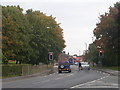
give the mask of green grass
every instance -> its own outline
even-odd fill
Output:
[[[120,67],[115,66],[113,67],[105,67],[106,69],[110,69],[120,71]]]
[[[108,69],[120,71],[120,67],[116,66],[112,66],[110,67],[99,67],[102,69]]]
[[[16,62],[14,61],[8,61],[8,64],[16,64]]]
[[[8,62],[8,64],[17,64],[14,62]]]
[[[0,77],[0,78],[5,79],[6,78],[10,78],[20,76],[22,75],[7,75],[9,76],[4,76]]]
[[[2,64],[2,60],[0,60],[0,64]]]
[[[13,62],[9,61],[8,64],[16,64],[16,62]],[[0,60],[0,64],[3,64],[2,60]]]
[[[113,66],[105,67],[101,67],[93,66],[95,67],[91,66],[91,68],[95,68],[108,69],[120,71],[120,66]]]

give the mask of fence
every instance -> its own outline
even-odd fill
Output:
[[[22,66],[22,75],[29,75],[38,73],[42,73],[52,70],[52,66],[48,65],[35,65],[37,66],[29,65],[26,65]]]
[[[2,77],[18,76],[22,76],[34,74],[47,72],[51,72],[53,69],[54,68],[50,65],[35,65],[37,66],[29,65],[2,65]]]

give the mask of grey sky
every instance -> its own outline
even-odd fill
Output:
[[[61,25],[60,25],[63,30],[64,34],[64,38],[66,42],[67,48],[66,46],[65,51],[70,53],[71,54],[82,54],[86,47],[85,48],[85,43],[87,43],[87,47],[91,42],[92,44],[93,31],[96,26],[96,24],[99,20],[98,18],[100,14],[105,14],[103,13],[108,12],[110,6],[112,6],[117,2],[120,0],[3,0],[1,1],[2,5],[20,5],[24,10],[31,9],[31,8],[34,10],[39,10],[47,15],[51,15],[54,17],[56,17],[56,21],[59,23],[61,23]]]

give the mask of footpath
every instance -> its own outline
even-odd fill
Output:
[[[114,76],[120,76],[120,71],[108,69],[98,68],[93,68],[93,70],[97,70],[102,72],[107,73]]]
[[[95,80],[81,84],[73,87],[71,88],[88,88],[88,90],[90,89],[91,90],[109,90],[107,89],[112,90],[120,90],[119,87],[120,86],[119,82],[120,84],[119,80],[120,82],[119,78],[120,72],[116,70],[107,69],[99,68],[92,68],[92,70],[95,70],[99,72],[104,74],[105,76]]]

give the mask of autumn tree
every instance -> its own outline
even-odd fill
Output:
[[[26,13],[27,14],[23,13],[23,9],[18,6],[6,6],[8,7],[3,6],[2,13],[3,11],[2,18],[3,23],[2,27],[3,31],[2,33],[3,43],[2,42],[3,48],[3,56],[6,63],[6,60],[10,60],[11,59],[16,60],[16,63],[23,63],[34,64],[38,65],[40,62],[44,63],[48,63],[48,54],[49,52],[53,52],[54,54],[54,59],[58,60],[57,59],[59,54],[65,47],[65,42],[63,38],[63,31],[59,25],[55,20],[55,18],[51,16],[47,16],[43,13],[39,11],[34,11],[31,9],[27,10]]]
[[[98,41],[99,43],[99,47],[101,47],[104,52],[104,58],[102,60],[103,65],[108,66],[114,66],[118,65],[118,57],[120,57],[120,52],[119,48],[120,42],[119,43],[120,39],[119,33],[120,29],[120,18],[119,20],[120,14],[120,2],[118,2],[113,6],[115,7],[110,7],[109,10],[109,12],[104,14],[105,15],[100,15],[99,20],[100,18],[100,22],[96,24],[96,28],[94,30],[94,34],[96,38],[95,43],[96,47],[98,46],[97,43]]]
[[[23,12],[22,14],[23,9],[18,6],[17,7],[15,6],[10,6],[4,7],[3,5],[2,12],[2,32],[3,44],[2,42],[3,46],[3,54],[6,58],[11,59],[13,59],[17,61],[16,63],[18,63],[19,60],[19,63],[24,62],[26,62],[27,59],[25,58],[28,58],[28,55],[30,47],[28,41],[29,43],[29,25],[25,17],[24,16]]]

